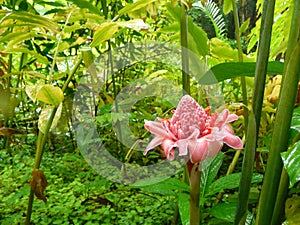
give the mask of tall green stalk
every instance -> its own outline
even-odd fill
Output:
[[[240,31],[239,22],[238,9],[236,4],[236,0],[232,0],[233,11],[234,21],[235,31],[235,35],[237,43],[238,49],[238,54],[239,62],[243,62],[243,54],[241,42]],[[242,90],[242,94],[244,107],[243,106],[244,112],[244,116],[245,132],[246,134],[248,123],[248,106],[247,91],[245,77],[243,76],[239,79],[241,79]]]
[[[236,213],[234,223],[235,225],[242,224],[240,225],[245,224],[245,222],[247,214],[249,194],[251,185],[251,181],[253,168],[253,164],[255,156],[255,152],[257,140],[256,139],[256,135],[247,135],[245,150],[245,153],[243,159],[242,169],[242,173],[240,181],[239,196]],[[249,124],[247,128],[247,133],[250,134],[257,134],[256,130],[257,128],[254,114],[255,113],[251,112],[249,118]]]
[[[289,41],[285,66],[278,107],[275,120],[273,133],[270,148],[267,166],[264,181],[260,198],[256,224],[263,225],[271,223],[279,185],[283,164],[279,153],[287,149],[289,137],[288,135],[296,96],[297,92],[300,69],[300,19],[299,15],[300,11],[300,0],[295,0],[294,9]],[[279,198],[278,202],[284,203]],[[283,196],[278,195],[281,199]]]
[[[40,132],[39,133],[37,143],[36,155],[34,165],[34,169],[39,169],[41,162],[44,150],[44,147],[50,131],[51,126],[58,108],[59,107],[54,107],[50,115],[50,117],[46,124],[44,133]],[[31,188],[28,203],[27,209],[26,220],[25,224],[28,225],[30,224],[30,221],[32,212],[32,208],[34,196],[34,192]],[[82,59],[80,58],[69,75],[62,89],[64,93],[66,89],[73,76],[79,67],[82,61]]]
[[[300,1],[296,0],[294,3],[294,8],[293,15],[291,23],[291,27],[286,55],[285,62],[284,74],[287,74],[287,70],[290,59],[292,56],[292,52],[295,46],[299,45],[300,27],[300,20],[299,16],[300,12]],[[284,205],[288,191],[289,179],[287,172],[283,167],[281,174],[280,182],[278,190],[278,192],[274,209],[271,224],[273,225],[278,224],[281,222],[281,218],[284,212]],[[298,139],[297,138],[294,142],[298,141]],[[285,82],[284,79],[283,82]]]
[[[274,12],[275,0],[264,1],[264,6],[263,11],[261,28],[260,35],[258,51],[255,74],[255,83],[253,93],[253,99],[252,110],[255,121],[255,130],[252,123],[249,127],[247,134],[246,140],[247,140],[243,162],[241,179],[240,181],[239,198],[235,220],[234,224],[242,224],[245,218],[247,210],[249,194],[251,183],[251,179],[253,172],[254,157],[257,143],[257,139],[259,130],[260,122],[263,100],[267,68],[270,46],[271,37]]]
[[[189,69],[189,63],[188,36],[188,19],[186,9],[186,7],[182,1],[181,4],[181,14],[180,25],[181,45],[181,50],[182,70],[182,77],[183,89],[188,95],[190,92],[190,78],[188,73]]]

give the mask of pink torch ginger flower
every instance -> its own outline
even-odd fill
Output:
[[[209,110],[204,110],[193,98],[188,95],[184,95],[180,101],[171,119],[159,119],[158,122],[145,120],[145,128],[155,135],[144,151],[144,156],[150,150],[157,146],[161,145],[167,159],[173,160],[175,156],[175,150],[178,149],[179,156],[184,156],[189,155],[189,158],[192,163],[196,163],[204,161],[208,157],[213,157],[217,155],[221,149],[224,143],[235,149],[241,149],[243,146],[241,139],[233,134],[232,127],[228,123],[237,120],[238,116],[234,114],[230,114],[227,109],[223,110],[220,114],[216,113],[209,114]]]

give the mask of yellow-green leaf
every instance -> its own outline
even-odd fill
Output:
[[[149,4],[158,0],[140,0],[133,3],[129,4],[128,4],[118,12],[119,17],[127,13],[130,13],[145,7]]]
[[[53,105],[57,107],[63,101],[64,97],[62,90],[58,87],[55,87],[49,84],[46,84],[41,87],[36,96],[37,100],[41,101],[45,103]]]
[[[239,30],[240,34],[244,33],[248,28],[250,23],[250,18],[249,18],[245,21],[244,21],[242,25],[241,25]]]
[[[52,112],[54,108],[54,106],[46,106],[48,107],[43,108],[39,117],[38,123],[38,127],[41,132],[44,133],[45,133],[45,131],[46,125],[50,118]],[[54,118],[51,125],[50,130],[51,132],[56,127],[61,116],[62,110],[62,103],[61,103],[58,108],[57,110]]]
[[[97,28],[95,34],[94,33],[94,38],[91,44],[92,48],[93,47],[97,46],[101,44],[105,41],[110,39],[118,30],[119,29],[119,25],[117,23],[113,22],[104,22]]]
[[[223,11],[225,15],[229,13],[232,9],[232,0],[224,0],[223,3]]]
[[[148,30],[149,28],[149,26],[147,24],[146,25],[142,19],[134,19],[132,20],[131,20],[123,22],[118,22],[118,25],[124,27],[125,27],[139,31],[142,30]]]
[[[25,91],[29,98],[34,102],[36,102],[37,98],[37,95],[39,91],[43,86],[44,85],[30,85],[26,87]]]

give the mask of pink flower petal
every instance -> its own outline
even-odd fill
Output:
[[[173,149],[177,146],[175,144],[172,140],[166,139],[165,139],[162,144],[162,147],[164,151],[165,155],[167,159],[172,161],[174,159],[175,155],[175,149]]]
[[[238,116],[235,114],[230,114],[228,117],[226,122],[229,122],[227,123],[232,122],[238,120]]]
[[[232,135],[234,134],[228,133],[227,133],[223,140],[224,142],[225,143],[232,148],[237,149],[241,149],[243,148],[243,144],[241,139],[237,136]]]
[[[163,123],[158,122],[145,120],[145,122],[144,126],[147,130],[156,135],[163,137],[168,137],[168,132],[167,132],[162,124]]]
[[[209,142],[208,145],[208,150],[206,158],[207,157],[215,157],[220,151],[223,145],[223,141],[216,140],[216,141]]]
[[[188,146],[190,155],[190,159],[192,163],[195,163],[204,161],[207,155],[208,147],[208,141],[207,141],[204,139],[199,139],[196,141],[190,141]]]
[[[158,146],[159,145],[161,145],[163,141],[163,137],[159,136],[155,136],[150,142],[147,146],[143,154],[146,155],[148,151]]]
[[[187,155],[188,153],[188,140],[184,139],[185,140],[179,140],[177,141],[177,145],[179,153],[179,156]]]

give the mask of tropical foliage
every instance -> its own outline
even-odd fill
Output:
[[[300,147],[299,142],[300,122],[298,81],[300,73],[300,33],[300,0],[256,1],[256,6],[244,1],[173,1],[141,0],[89,1],[85,0],[23,1],[1,1],[0,10],[0,183],[0,224],[238,224],[296,224],[300,222],[299,199]],[[176,142],[167,134],[176,123],[166,125],[176,113],[175,109],[183,94],[190,94],[205,113],[217,111],[216,115],[229,114],[235,120],[223,121],[221,129],[227,134],[222,138],[223,147],[213,154],[208,153],[199,160],[192,160],[202,172],[194,173],[188,157],[177,157],[182,151],[182,142],[189,151],[195,149],[206,149],[190,136]],[[199,138],[209,146],[218,142],[217,136],[199,135]],[[244,143],[234,146],[226,137],[233,134]],[[160,142],[156,142],[147,130],[161,137]],[[205,122],[205,130],[209,135],[213,128]],[[153,150],[143,154],[149,142]],[[198,201],[190,200],[196,193]],[[192,115],[188,126],[193,127]],[[251,18],[247,12],[256,12]],[[188,207],[195,202],[196,208]],[[157,118],[165,118],[156,123]],[[177,110],[184,113],[190,110]],[[171,141],[164,145],[164,140]]]

